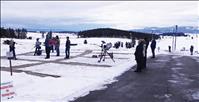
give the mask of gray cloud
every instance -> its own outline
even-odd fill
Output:
[[[57,28],[62,29],[69,28],[79,30],[86,28],[92,28],[105,26],[103,27],[113,27],[123,29],[130,29],[138,27],[153,26],[169,26],[178,24],[181,25],[198,25],[198,1],[148,1],[111,1],[107,2],[99,1],[92,2],[86,1],[74,1],[76,2],[68,1],[11,1],[7,2],[5,1],[1,1],[1,20],[2,26],[20,27],[31,28],[31,27],[38,28]]]

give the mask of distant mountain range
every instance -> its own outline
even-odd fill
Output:
[[[175,27],[146,27],[142,29],[133,29],[129,31],[133,31],[142,32],[149,33],[154,33],[158,34],[167,33],[175,32]],[[199,27],[187,26],[178,26],[177,32],[190,33],[197,33],[198,35],[199,31]]]
[[[147,27],[140,29],[132,29],[127,31],[131,31],[140,32],[147,33],[154,33],[156,34],[169,33],[175,32],[175,27],[173,26],[171,27]],[[188,33],[193,33],[197,34],[195,33],[199,34],[199,27],[195,26],[178,26],[178,28],[177,32]],[[26,29],[30,32],[47,32],[51,30],[48,29]],[[78,33],[75,31],[65,31],[62,29],[63,30],[58,29],[54,29],[50,31],[61,33]]]

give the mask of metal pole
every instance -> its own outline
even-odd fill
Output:
[[[10,68],[10,72],[12,77],[12,72],[13,74],[12,69],[11,58],[9,58]]]
[[[174,30],[173,28],[173,33],[172,46],[172,51],[174,51]]]
[[[198,44],[198,55],[199,53],[199,34],[197,34],[197,39],[196,37]]]
[[[178,26],[176,24],[175,28],[176,26],[175,37],[175,51],[176,49],[176,42],[177,38],[176,37]]]

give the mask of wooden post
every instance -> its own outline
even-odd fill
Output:
[[[12,67],[11,58],[9,58],[10,68],[11,77],[13,72],[12,71]]]
[[[6,53],[6,55],[9,61],[10,67],[10,68],[11,77],[13,72],[12,71],[12,64],[11,60],[13,57],[13,53],[9,51]]]

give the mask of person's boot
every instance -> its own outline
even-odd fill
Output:
[[[45,59],[49,59],[51,57],[47,56],[46,55]]]
[[[133,72],[141,72],[141,70],[136,70]]]
[[[133,72],[140,72],[142,71],[137,69]]]

